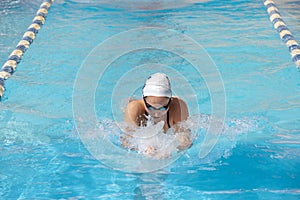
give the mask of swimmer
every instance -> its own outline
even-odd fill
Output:
[[[155,73],[150,76],[146,81],[142,90],[143,98],[139,100],[133,100],[129,102],[125,110],[124,117],[125,122],[132,127],[136,128],[137,127],[146,126],[148,120],[154,124],[163,121],[164,123],[163,130],[166,134],[167,129],[173,128],[178,139],[179,144],[177,148],[179,150],[183,150],[188,148],[192,145],[191,136],[191,131],[180,126],[179,123],[185,121],[189,116],[188,108],[186,103],[181,99],[177,97],[172,96],[172,93],[169,78],[165,74],[161,73]],[[123,140],[123,146],[127,146],[125,140]],[[126,136],[130,137],[129,135]]]

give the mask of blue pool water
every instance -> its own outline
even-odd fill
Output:
[[[1,102],[0,119],[0,199],[228,199],[300,199],[300,89],[299,72],[292,62],[288,51],[273,28],[262,1],[159,1],[155,3],[145,0],[136,3],[132,0],[115,1],[75,0],[58,0],[52,5],[45,24],[18,66],[18,70],[6,83],[5,99]],[[149,74],[158,70],[169,74],[175,93],[187,101],[192,118],[190,123],[196,133],[194,145],[179,158],[154,171],[145,173],[137,160],[132,161],[130,170],[121,170],[125,159],[121,160],[107,147],[109,154],[104,161],[103,154],[97,152],[97,144],[89,146],[81,131],[102,136],[117,134],[115,122],[122,121],[122,111],[129,97],[139,98],[141,85]],[[30,23],[41,2],[4,0],[0,2],[0,62],[4,63]],[[207,125],[214,108],[218,111],[226,110],[223,130],[212,150],[203,157],[199,157],[202,142],[206,136]],[[299,42],[300,22],[299,6],[296,1],[278,1],[278,7],[290,30]],[[96,114],[99,123],[94,129],[82,128]],[[200,61],[197,71],[186,57]],[[97,69],[104,69],[105,63],[108,67],[100,78]],[[86,110],[82,119],[75,114]],[[114,54],[127,46],[128,51]],[[155,160],[148,166],[156,168]],[[223,91],[226,99],[218,98]],[[143,48],[134,48],[135,42]],[[156,48],[148,48],[150,43]],[[165,50],[172,47],[172,51]]]

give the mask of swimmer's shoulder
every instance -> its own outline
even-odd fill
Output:
[[[178,97],[172,97],[172,100],[170,106],[170,114],[171,118],[175,123],[181,121],[185,120],[187,119],[189,115],[188,108],[186,102]]]
[[[127,110],[133,112],[139,113],[143,113],[145,112],[144,103],[143,105],[143,100],[132,100],[128,103],[127,108]]]
[[[172,97],[172,100],[170,106],[174,108],[175,109],[177,109],[181,107],[187,108],[187,106],[186,102],[178,97]]]
[[[140,116],[141,116],[145,113],[145,109],[143,105],[143,101],[141,100],[131,100],[127,105],[125,110],[124,117],[125,122],[127,122],[129,124],[133,124],[137,126],[139,126]]]

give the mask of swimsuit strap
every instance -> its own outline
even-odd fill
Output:
[[[169,109],[167,112],[167,122],[168,128],[171,128],[169,121]]]

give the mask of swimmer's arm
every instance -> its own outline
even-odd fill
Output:
[[[137,127],[139,126],[138,119],[141,112],[141,106],[140,106],[138,101],[133,101],[129,102],[125,110],[124,116],[124,120],[131,128],[133,127]]]
[[[177,141],[178,139],[179,144],[177,148],[179,151],[187,149],[191,147],[192,145],[192,137],[191,130],[187,128],[182,127],[180,124],[180,122],[182,122],[188,119],[189,115],[189,113],[187,105],[183,100],[179,99],[178,100],[176,107],[180,109],[175,110],[174,117],[175,127],[174,125]]]
[[[126,128],[124,130],[125,133],[123,137],[122,135],[121,138],[122,146],[129,149],[134,149],[130,144],[128,141],[132,136],[130,133],[134,131],[139,126],[137,120],[141,112],[141,106],[140,106],[138,101],[130,101],[126,107],[124,114],[124,120],[127,124]]]

